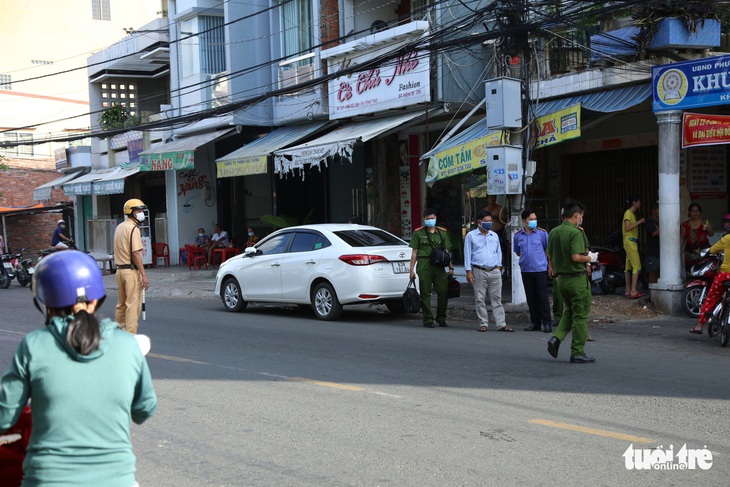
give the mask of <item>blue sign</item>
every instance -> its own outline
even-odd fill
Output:
[[[656,66],[652,67],[653,111],[680,110],[692,108],[730,104],[730,55],[724,55],[665,65]]]

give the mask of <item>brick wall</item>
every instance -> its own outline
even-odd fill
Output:
[[[18,160],[12,159],[4,163],[8,166],[8,171],[0,172],[0,191],[4,196],[0,201],[1,206],[29,206],[37,203],[33,198],[34,189],[61,176],[55,169],[55,162],[47,160]],[[73,221],[69,218],[73,211],[69,210],[68,214],[54,213],[45,213],[29,215],[6,216],[7,245],[12,251],[17,252],[24,247],[29,247],[33,250],[26,254],[35,257],[37,250],[50,246],[51,237],[56,227],[57,220],[64,218],[69,223],[67,231]],[[64,194],[63,190],[52,190],[51,200],[43,203],[52,203],[73,200]]]
[[[320,0],[321,12],[321,39],[323,43],[337,38],[340,36],[339,31],[339,19],[338,0]],[[332,44],[328,44],[323,48],[325,49],[333,47],[339,43],[334,43]]]

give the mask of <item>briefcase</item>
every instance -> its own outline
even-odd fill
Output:
[[[404,311],[408,313],[418,313],[421,309],[421,299],[415,285],[415,279],[411,279],[404,293],[402,298]]]
[[[460,297],[461,285],[457,279],[453,277],[449,277],[447,288],[448,299]]]

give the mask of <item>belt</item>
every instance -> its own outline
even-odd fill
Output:
[[[472,264],[471,267],[479,269],[490,272],[494,270],[496,267],[497,266],[490,267],[482,266],[474,264]]]
[[[117,269],[136,269],[135,265],[133,264],[129,264],[125,265],[116,265]]]
[[[585,272],[576,272],[572,273],[557,273],[556,275],[557,277],[570,278],[583,276],[587,276]]]

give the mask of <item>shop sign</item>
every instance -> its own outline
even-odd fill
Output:
[[[703,58],[689,61],[657,66],[652,67],[652,80],[653,100],[652,107],[654,111],[675,110],[728,104],[730,100],[730,55]]]
[[[127,150],[129,157],[129,163],[135,163],[140,161],[140,154],[143,150],[143,138],[138,138],[127,141]]]
[[[581,137],[581,132],[580,111],[581,107],[580,103],[559,111],[537,118],[537,125],[540,131],[536,134],[535,149],[537,149],[556,144],[571,139]]]
[[[709,147],[693,148],[687,152],[687,171],[690,196],[691,200],[704,199],[727,199],[726,146],[711,146]]]
[[[139,155],[140,161],[140,171],[160,171],[169,170],[194,169],[194,150],[185,150],[187,151],[167,152],[163,153],[143,154]]]
[[[216,161],[217,173],[217,177],[220,178],[240,176],[244,176],[267,173],[267,155],[253,156],[229,160]]]
[[[472,171],[479,168],[486,168],[487,147],[506,144],[509,136],[507,131],[496,131],[456,147],[439,152],[430,157],[428,169],[425,180],[428,185],[436,181]]]
[[[682,136],[682,148],[697,146],[725,144],[730,143],[730,116],[720,115],[713,115],[690,113],[683,113]]]

